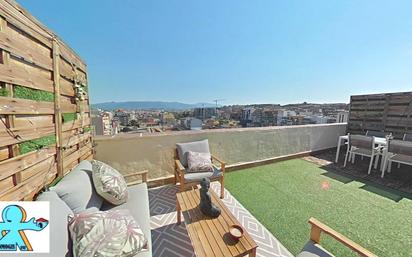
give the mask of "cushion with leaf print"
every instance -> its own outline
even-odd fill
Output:
[[[72,250],[74,257],[99,257],[112,256],[125,257],[134,256],[139,253],[148,250],[148,241],[137,223],[131,214],[129,210],[122,209],[120,210],[115,210],[91,212],[84,212],[70,216],[68,226],[73,244]]]
[[[206,153],[196,152],[189,151],[187,155],[188,165],[188,169],[185,170],[188,172],[213,172],[213,166],[211,160],[211,155],[210,153]]]
[[[126,202],[128,197],[127,184],[123,176],[116,170],[110,166],[100,161],[95,160],[91,161],[93,169],[93,175],[92,173],[93,181],[94,185],[97,193],[107,201],[114,205],[118,205],[122,204]]]

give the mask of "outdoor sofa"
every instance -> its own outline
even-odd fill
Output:
[[[148,251],[137,254],[136,257],[148,257],[152,256],[149,204],[147,184],[143,183],[133,185],[128,187],[128,199],[126,203],[116,206],[114,206],[104,201],[95,191],[91,176],[92,164],[88,161],[83,161],[53,187],[48,191],[42,193],[38,196],[37,201],[50,201],[50,253],[46,254],[32,254],[29,256],[38,257],[44,257],[48,256],[59,257],[72,257],[70,234],[67,227],[68,221],[68,215],[81,211],[128,209],[141,228],[148,241]],[[141,174],[145,183],[146,176],[146,172],[139,172],[131,175]],[[78,207],[74,210],[70,209],[67,202]]]

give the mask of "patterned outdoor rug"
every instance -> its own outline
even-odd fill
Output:
[[[166,256],[170,257],[175,256],[195,256],[190,240],[183,222],[180,226],[176,224],[176,198],[175,196],[178,191],[177,187],[173,185],[163,186],[164,187],[153,188],[149,190],[149,195],[152,233],[153,256]],[[283,245],[232,196],[229,191],[225,190],[225,198],[222,200],[228,208],[246,229],[256,242],[258,246],[257,251],[257,256],[289,257],[293,256]],[[217,182],[213,182],[210,187],[219,195],[220,191],[220,184]]]

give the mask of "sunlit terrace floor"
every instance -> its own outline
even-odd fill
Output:
[[[254,238],[258,245],[258,256],[295,256],[309,239],[309,227],[306,221],[312,216],[324,222],[380,256],[408,256],[412,240],[410,232],[412,207],[412,198],[409,192],[411,184],[407,167],[393,168],[393,172],[381,180],[377,171],[367,177],[367,160],[357,160],[356,165],[349,165],[346,169],[342,168],[343,153],[339,164],[330,163],[334,158],[334,150],[313,156],[227,173],[225,178],[227,192],[224,202]],[[150,201],[153,248],[154,256],[194,256],[193,249],[183,223],[176,226],[175,197],[178,188],[173,185],[150,189]],[[321,243],[337,256],[357,256],[326,237]],[[219,186],[216,181],[211,188],[218,192]]]
[[[398,169],[397,164],[393,164],[391,173],[385,172],[384,178],[381,178],[381,171],[372,169],[371,175],[367,174],[368,167],[370,159],[365,157],[362,161],[358,155],[354,164],[348,162],[347,167],[343,167],[346,148],[342,147],[340,154],[338,163],[334,163],[336,152],[335,150],[324,151],[311,157],[307,157],[306,159],[322,166],[322,168],[326,171],[336,172],[344,176],[344,181],[353,180],[358,180],[366,182],[372,182],[375,186],[380,185],[384,187],[384,191],[388,191],[389,188],[412,194],[412,166],[402,165]]]

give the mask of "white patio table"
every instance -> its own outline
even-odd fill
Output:
[[[337,150],[335,159],[335,163],[337,163],[339,158],[340,150],[341,145],[342,141],[344,142],[348,141],[348,135],[342,135],[344,136],[339,136],[338,141]],[[375,144],[376,144],[380,146],[386,146],[387,144],[387,139],[385,138],[379,137],[375,137]]]

